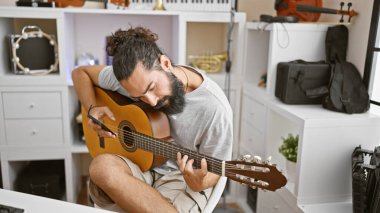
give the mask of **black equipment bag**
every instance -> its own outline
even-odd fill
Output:
[[[346,56],[348,44],[348,29],[346,26],[342,25],[335,25],[337,26],[328,27],[328,29],[326,33],[325,44],[326,61],[329,63],[333,63],[337,60],[344,61],[346,61]]]
[[[326,54],[326,61],[332,65],[332,77],[328,89],[329,93],[324,99],[322,104],[324,108],[334,111],[347,113],[350,114],[367,112],[370,106],[369,94],[360,74],[356,67],[351,63],[346,61],[346,55],[348,39],[348,30],[346,26],[342,25],[336,25],[338,26],[329,27],[326,34],[326,40],[325,44]]]
[[[330,65],[326,63],[322,62],[308,62],[301,60],[294,60],[296,61],[284,62],[280,62],[277,66],[277,71],[275,92],[275,96],[279,98],[283,102],[287,104],[322,104],[322,95],[327,94],[327,85],[329,84],[331,73]]]
[[[344,61],[338,61],[334,64],[332,64],[332,72],[333,72],[331,81],[329,85],[329,89],[328,95],[326,95],[323,101],[322,106],[327,109],[334,111],[348,113],[348,114],[359,113],[363,113],[369,110],[370,104],[369,96],[366,88],[363,82],[360,74],[356,67],[352,63]]]

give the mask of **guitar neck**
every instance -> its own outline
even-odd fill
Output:
[[[143,134],[137,132],[133,132],[135,135],[135,146],[140,149],[146,150],[169,159],[176,160],[177,158],[177,153],[179,152],[183,155],[189,156],[189,159],[194,159],[194,164],[192,165],[196,168],[201,168],[200,163],[202,158],[205,158],[207,162],[207,167],[208,171],[218,175],[223,175],[223,163],[221,160],[201,154],[192,150],[175,145]]]

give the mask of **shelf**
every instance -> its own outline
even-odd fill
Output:
[[[133,15],[156,16],[181,16],[185,17],[186,21],[191,22],[211,22],[226,23],[230,22],[230,12],[201,12],[179,11],[172,11],[146,10],[124,9],[126,10],[103,9],[63,8],[46,8],[38,7],[40,8],[30,7],[0,7],[1,14],[0,17],[6,17],[29,18],[37,17],[42,18],[59,18],[63,17],[63,14],[99,14],[104,15],[108,14],[115,15]],[[244,21],[246,16],[245,13],[235,13],[235,22]]]
[[[337,202],[335,203],[326,203],[320,204],[304,205],[300,205],[300,207],[303,212],[312,213],[330,212],[339,213],[343,213],[352,212],[353,206],[352,207],[352,202]]]
[[[320,105],[288,105],[283,103],[276,99],[275,99],[268,102],[268,107],[273,110],[284,115],[294,121],[300,124],[305,123],[305,127],[325,127],[323,128],[338,126],[358,126],[364,123],[368,123],[369,120],[373,120],[378,126],[379,122],[379,116],[376,115],[369,112],[360,114],[349,114],[331,111],[324,108]]]
[[[295,60],[316,61],[320,61],[325,59],[325,42],[326,32],[331,23],[301,23],[285,24],[275,23],[271,24],[260,22],[248,22],[245,27],[246,41],[244,78],[245,82],[249,82],[254,84],[258,84],[263,74],[266,73],[266,89],[268,96],[274,98],[276,83],[277,65],[281,62],[286,62]]]
[[[361,123],[368,123],[368,120],[374,120],[378,125],[380,116],[374,113],[369,112],[358,114],[352,114],[352,115],[344,113],[336,112],[323,108],[322,105],[289,105],[282,102],[277,98],[269,98],[265,89],[258,87],[253,84],[245,83],[243,87],[243,92],[249,96],[262,101],[268,108],[286,117],[292,121],[303,126],[304,122],[307,127],[323,127],[342,126],[342,122],[346,126],[354,126],[361,125]]]
[[[247,22],[246,24],[246,28],[250,30],[271,31],[274,29],[278,30],[297,31],[304,31],[309,32],[325,30],[326,28],[327,27],[339,24],[343,24],[341,23],[321,22],[317,22],[309,23],[311,22],[289,23],[276,23],[256,22]],[[350,24],[346,24],[344,25],[348,25]]]
[[[89,153],[88,149],[86,145],[86,143],[85,145],[83,141],[82,144],[79,144],[79,142],[71,146],[71,152],[75,154]]]
[[[29,7],[0,7],[0,17],[12,18],[35,18],[52,19],[63,18],[63,13],[57,12],[60,10],[51,10],[51,8],[45,8],[39,7],[41,8]]]

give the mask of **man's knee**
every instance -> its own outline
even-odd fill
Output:
[[[113,183],[115,177],[116,179],[119,174],[120,176],[120,172],[126,172],[127,174],[131,174],[130,170],[127,164],[119,157],[115,155],[109,154],[102,154],[97,156],[92,160],[92,161],[89,168],[89,174],[93,182],[98,185],[108,185]]]

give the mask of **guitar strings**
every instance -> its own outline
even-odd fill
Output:
[[[171,144],[167,143],[163,144],[157,143],[153,143],[156,147],[160,148],[175,147],[173,148],[182,149],[180,150],[176,150],[176,152],[182,152],[180,151],[182,150],[191,152],[198,157],[201,157],[206,158],[207,161],[209,166],[209,168],[211,164],[211,168],[217,168],[218,172],[222,173],[221,172],[222,168],[221,167],[220,160],[214,159],[210,157],[202,155],[192,150],[189,150],[182,147],[174,146]],[[146,141],[154,142],[155,139],[150,137],[151,136],[143,135],[139,135],[143,133],[140,133],[131,131],[121,130],[125,133],[124,138],[127,139],[142,139]],[[236,168],[233,164],[226,163],[225,168],[229,169]],[[227,171],[225,173],[226,177],[227,175],[234,176],[234,173],[231,173]],[[133,136],[137,136],[137,138],[135,137]],[[171,154],[174,155],[174,153]],[[158,141],[161,142],[163,141]]]
[[[174,145],[152,137],[132,130],[128,131],[121,128],[111,125],[107,127],[112,131],[116,131],[121,130],[123,134],[124,132],[123,138],[126,139],[132,139],[137,142],[141,142],[137,140],[135,139],[139,139],[143,141],[142,142],[154,142],[150,144],[154,146],[157,148],[164,148],[171,147],[183,150],[183,151],[192,152],[192,154],[197,156],[199,158],[204,158],[207,160],[208,168],[215,168],[219,171],[213,171],[221,173],[222,171],[221,164],[221,160],[216,159],[208,156],[203,155],[192,150],[182,147],[176,146]],[[249,180],[242,180],[238,177],[236,173],[226,170],[224,175],[227,177],[232,178],[240,182],[244,182],[245,184],[252,185],[258,187],[263,187],[263,186],[250,182],[246,182]],[[225,169],[239,169],[234,165],[226,162],[225,165]],[[119,136],[118,138],[108,138],[114,140],[118,140]],[[170,153],[166,152],[166,153],[174,155],[174,153]],[[125,143],[124,141],[121,142]]]
[[[210,168],[216,168],[217,172],[221,175],[222,169],[221,164],[221,160],[216,159],[208,156],[203,155],[194,151],[183,147],[175,146],[174,144],[166,143],[163,141],[141,133],[132,130],[128,131],[118,127],[112,126],[108,126],[109,130],[116,131],[121,130],[122,133],[124,133],[123,138],[129,140],[127,139],[133,140],[136,142],[140,142],[138,139],[142,140],[141,142],[152,142],[154,143],[149,143],[157,148],[161,148],[164,152],[164,148],[170,147],[180,149],[184,151],[191,152],[199,158],[205,158],[207,161],[208,169],[210,172]],[[260,188],[268,189],[268,186],[264,186],[259,184],[257,179],[249,177],[245,179],[241,179],[237,174],[228,170],[229,169],[239,169],[235,165],[225,162],[225,172],[224,176],[231,178],[236,181],[246,184],[250,186],[254,186]],[[108,139],[116,140],[120,139],[119,137],[117,138],[110,138]],[[174,156],[173,149],[171,153],[165,152]],[[123,140],[120,142],[125,143]]]
[[[174,144],[166,143],[164,141],[157,139],[145,134],[130,130],[130,131],[125,130],[115,126],[111,125],[110,127],[113,131],[117,130],[121,130],[121,133],[124,133],[124,139],[132,139],[137,142],[141,142],[135,139],[139,139],[143,142],[154,142],[150,144],[157,148],[161,148],[161,150],[168,147],[173,148],[182,149],[175,152],[182,152],[186,151],[192,153],[189,155],[193,155],[199,158],[204,158],[207,160],[209,171],[213,172],[212,168],[216,169],[217,171],[214,170],[214,172],[218,172],[218,174],[221,174],[222,170],[221,164],[221,160],[216,159],[208,156],[203,155],[194,151],[183,147],[175,146]],[[253,186],[264,188],[263,186],[254,184],[251,181],[247,182],[249,178],[249,180],[255,180],[255,178],[247,176],[243,175],[238,176],[235,172],[231,172],[227,169],[234,169],[241,170],[244,168],[239,168],[233,164],[225,162],[225,176],[231,178],[236,178],[235,181],[242,182],[249,185],[255,185]],[[256,167],[263,167],[268,168],[268,166],[260,165]],[[243,180],[240,178],[246,176],[246,180]],[[171,154],[174,155],[173,150],[172,150]],[[165,152],[169,155],[171,153]],[[109,138],[112,139],[114,138]],[[170,157],[173,158],[175,157]]]
[[[199,153],[189,149],[182,147],[176,146],[172,144],[168,143],[164,143],[160,140],[144,134],[138,132],[125,130],[121,128],[112,125],[108,126],[107,126],[110,130],[118,132],[118,130],[121,130],[124,135],[124,139],[137,139],[135,138],[142,140],[146,142],[160,142],[158,143],[150,143],[157,148],[168,148],[168,146],[182,150],[182,152],[192,152],[191,154],[195,155],[195,157],[201,158],[205,158],[209,164],[215,168],[218,168],[219,172],[221,172],[221,160],[215,159],[211,157],[203,155]],[[232,164],[230,164],[226,162],[225,164],[225,168],[236,168],[236,166]],[[169,154],[171,153],[165,152]],[[114,138],[109,138],[112,139]],[[113,139],[116,140],[118,139]],[[227,170],[226,173],[227,175]]]

